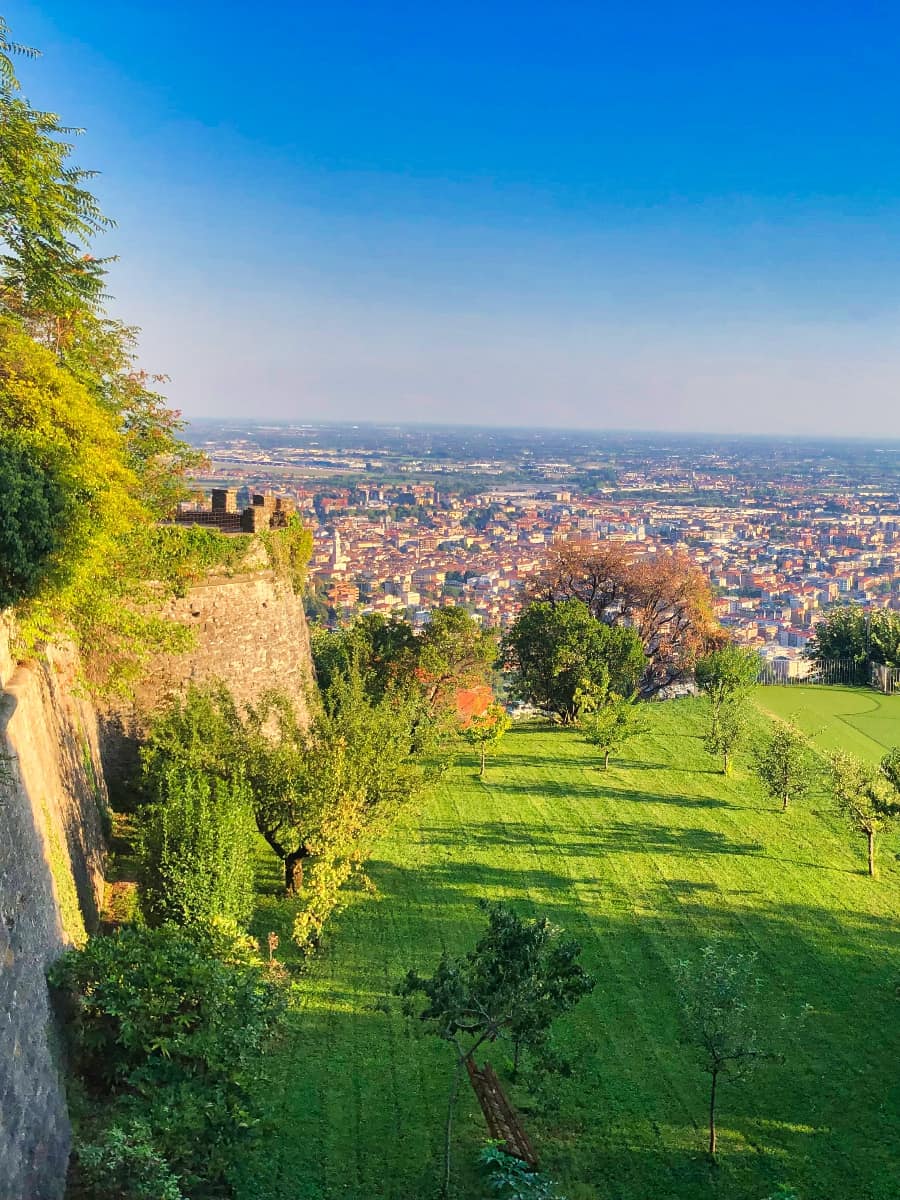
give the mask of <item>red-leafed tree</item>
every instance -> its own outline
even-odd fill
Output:
[[[714,619],[711,592],[707,579],[685,554],[678,552],[636,558],[618,543],[578,541],[551,548],[544,566],[528,590],[528,598],[557,602],[574,598],[580,600],[597,620],[607,624],[623,624],[633,627],[640,637],[649,662],[641,681],[641,691],[648,696],[689,676],[699,658],[727,642],[727,636]]]

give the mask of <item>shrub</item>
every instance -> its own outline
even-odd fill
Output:
[[[151,798],[163,785],[166,773],[172,766],[185,766],[197,769],[208,775],[227,779],[235,768],[241,748],[243,732],[239,715],[233,699],[224,684],[217,682],[200,687],[191,684],[183,697],[175,697],[167,708],[155,717],[141,751],[142,780]]]
[[[259,1117],[253,1096],[260,1061],[275,1031],[282,1005],[281,993],[256,955],[251,962],[246,940],[230,938],[224,930],[190,935],[172,925],[151,930],[123,929],[113,935],[94,937],[83,950],[70,952],[51,968],[50,979],[72,1009],[67,1027],[72,1070],[82,1081],[88,1100],[112,1113],[116,1123],[138,1117],[146,1123],[152,1143],[192,1196],[221,1195],[230,1170]]]
[[[156,1200],[186,1200],[178,1178],[155,1147],[147,1122],[135,1120],[125,1126],[113,1125],[99,1134],[94,1141],[77,1142],[67,1194],[75,1200]]]
[[[489,1143],[479,1155],[479,1162],[486,1174],[491,1194],[504,1200],[565,1200],[556,1190],[555,1184],[544,1176],[531,1170],[522,1160],[506,1152],[499,1143]]]
[[[157,800],[141,812],[139,831],[141,889],[140,896],[141,912],[152,926],[170,921],[183,926],[207,924],[216,918],[226,918],[244,926],[252,913],[254,873],[253,855],[255,830],[249,790],[240,771],[228,780],[212,777],[189,765],[172,766],[160,779]]]

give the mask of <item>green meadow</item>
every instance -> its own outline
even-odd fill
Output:
[[[756,703],[765,713],[790,720],[809,735],[825,751],[841,749],[876,763],[890,747],[900,743],[900,695],[886,696],[867,688],[798,685],[759,688],[756,693]]]
[[[762,1200],[789,1183],[802,1200],[896,1200],[900,1192],[900,835],[883,838],[878,880],[866,878],[864,844],[832,814],[824,794],[782,816],[742,765],[726,780],[703,748],[701,702],[685,700],[650,707],[651,727],[606,774],[577,732],[540,725],[514,727],[480,781],[472,759],[462,759],[420,812],[402,822],[378,848],[370,869],[375,891],[358,891],[330,926],[327,941],[300,977],[289,1034],[269,1065],[266,1095],[271,1119],[258,1152],[244,1164],[253,1194],[284,1200],[425,1200],[436,1192],[451,1053],[403,1015],[391,989],[411,965],[429,970],[443,950],[464,952],[483,924],[478,899],[502,899],[529,913],[545,913],[580,940],[597,988],[558,1027],[556,1042],[572,1073],[509,1086],[546,1172],[569,1200]],[[713,1167],[704,1156],[707,1078],[684,1039],[672,972],[677,960],[696,957],[714,935],[757,954],[773,1025],[810,1005],[812,1012],[788,1037],[784,1062],[764,1065],[748,1084],[725,1084],[720,1097],[720,1161]],[[822,741],[862,752],[900,740],[900,704],[863,691],[771,688],[757,702],[774,713],[793,714]],[[461,1200],[485,1196],[473,1163],[486,1134],[474,1096],[467,1088],[460,1097],[455,1138],[455,1195]],[[290,908],[274,896],[278,875],[267,861],[273,894],[262,897],[255,932],[279,931],[281,955],[289,959]],[[504,1074],[509,1051],[496,1044],[486,1057]]]

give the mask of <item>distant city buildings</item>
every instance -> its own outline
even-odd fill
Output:
[[[835,603],[858,602],[871,607],[900,607],[900,516],[897,459],[871,459],[857,470],[833,457],[790,455],[778,444],[744,463],[737,452],[633,448],[627,443],[616,471],[600,467],[594,447],[584,449],[585,461],[535,457],[519,450],[517,458],[452,459],[446,451],[440,465],[400,452],[391,463],[385,450],[350,453],[283,447],[265,456],[255,443],[213,450],[215,476],[236,486],[212,488],[210,501],[183,507],[178,521],[197,521],[235,532],[284,521],[295,510],[314,530],[310,576],[325,604],[343,621],[358,612],[402,613],[421,626],[434,606],[461,602],[486,625],[505,627],[516,617],[524,589],[550,544],[569,539],[615,540],[637,557],[679,550],[688,554],[711,580],[716,615],[738,641],[757,648],[776,670],[788,674],[805,670],[803,652],[823,611]],[[445,477],[468,471],[485,482],[466,486],[414,478],[425,470]],[[358,474],[346,483],[305,477],[323,467]],[[492,476],[514,476],[511,483],[490,482]]]

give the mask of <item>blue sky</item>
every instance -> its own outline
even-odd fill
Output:
[[[900,436],[900,7],[892,3],[513,3],[206,3],[7,0],[2,9],[17,38],[41,47],[43,59],[19,66],[28,97],[84,128],[78,161],[101,171],[96,190],[118,225],[100,248],[121,255],[110,280],[118,313],[142,327],[145,365],[171,375],[170,397],[189,415],[421,420],[596,427]]]

